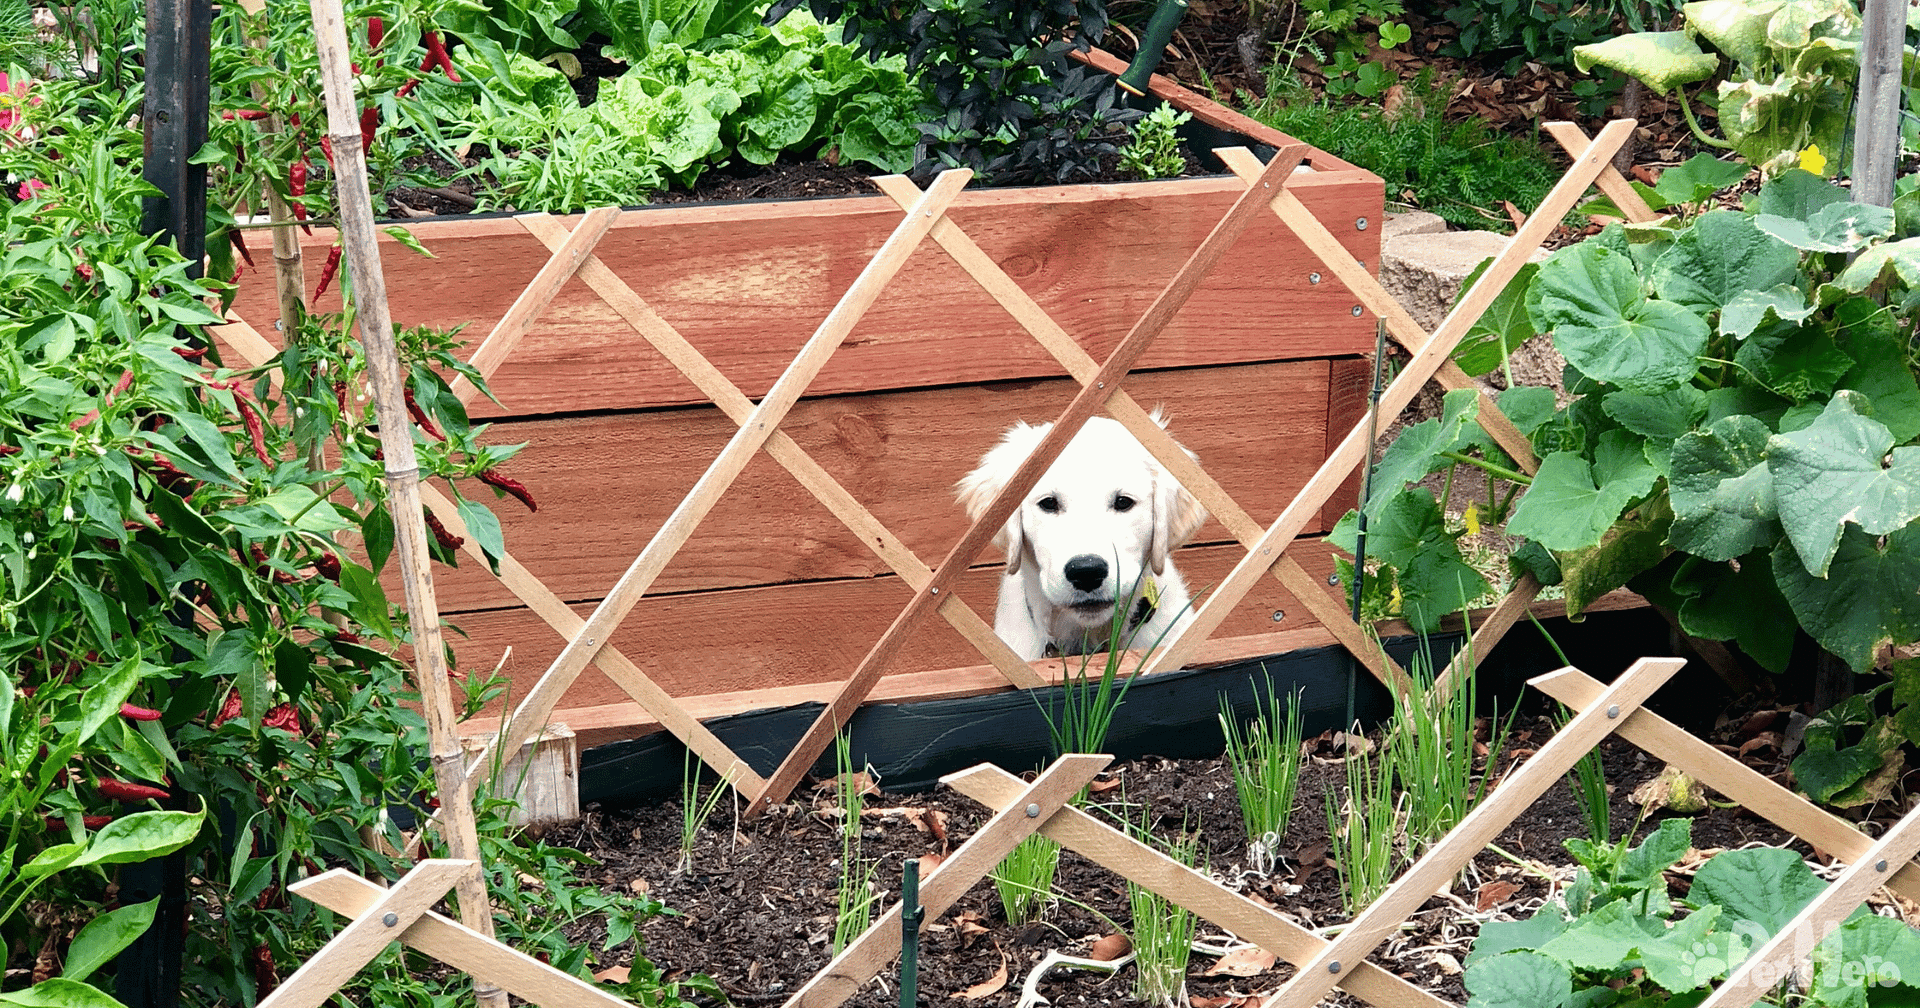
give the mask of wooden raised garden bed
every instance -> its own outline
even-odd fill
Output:
[[[578,278],[566,284],[491,379],[500,405],[476,399],[472,413],[493,423],[490,440],[529,445],[509,468],[541,501],[538,514],[498,506],[510,552],[581,617],[587,616],[734,432],[734,425]],[[1079,388],[962,269],[930,242],[917,250],[781,427],[927,563],[942,557],[966,524],[950,488],[1011,421],[1053,418]],[[757,690],[822,687],[843,681],[911,593],[840,523],[765,455],[756,457],[610,641],[699,717],[754,706]],[[1127,387],[1143,406],[1165,405],[1175,431],[1238,502],[1264,521],[1289,502],[1362,410],[1375,322],[1284,225],[1263,214],[1152,346]],[[593,253],[751,398],[764,394],[901,218],[892,200],[880,195],[799,201],[680,205],[622,211]],[[1245,187],[1226,175],[1142,183],[964,191],[948,215],[1096,360],[1107,355]],[[488,333],[551,255],[516,218],[498,216],[409,222],[431,259],[387,241],[383,259],[396,322]],[[501,663],[519,698],[559,653],[565,641],[478,563],[435,571],[438,596],[461,667],[480,672]],[[1290,187],[1360,263],[1377,270],[1383,195],[1380,178],[1314,151]],[[875,698],[983,690],[979,655],[947,625],[934,623],[904,650]],[[654,719],[604,676],[588,673],[572,685],[554,716],[590,745],[651,730]],[[1303,606],[1268,580],[1221,630],[1202,657],[1223,658],[1273,652],[1276,632],[1299,633],[1315,625]],[[1180,556],[1190,584],[1216,583],[1245,552],[1214,522]],[[233,312],[265,334],[278,313],[270,280],[243,284]],[[961,595],[990,619],[997,565],[974,570]],[[1313,540],[1293,552],[1318,580],[1331,572],[1330,551]],[[1350,504],[1350,492],[1323,509],[1307,532],[1324,533]],[[335,236],[319,229],[303,240],[315,265]],[[1270,130],[1258,143],[1294,142]]]

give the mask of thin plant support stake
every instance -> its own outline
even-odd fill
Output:
[[[1368,527],[1368,508],[1371,502],[1375,448],[1379,434],[1378,424],[1386,343],[1386,323],[1382,320],[1376,323],[1376,345],[1373,359],[1368,411],[1368,441],[1362,476],[1362,486],[1356,514],[1356,534],[1350,607],[1353,622],[1361,625],[1363,588],[1365,579],[1366,543]],[[1350,653],[1345,715],[1341,730],[1348,733],[1354,729],[1359,657]]]
[[[341,0],[310,0],[328,119],[328,132],[335,155],[336,201],[340,209],[340,227],[382,443],[388,497],[413,640],[416,678],[427,723],[437,792],[445,815],[442,826],[452,857],[475,865],[454,884],[463,924],[488,937],[493,931],[467,774],[453,711],[438,612],[431,576],[412,422],[404,405],[404,386],[382,273],[351,72],[348,40]],[[506,1008],[506,992],[476,980],[475,995],[485,1008]]]
[[[924,916],[924,911],[919,902],[919,864],[917,859],[908,858],[903,865],[903,882],[901,902],[902,947],[900,963],[900,988],[899,1001],[901,1008],[917,1008],[919,930]]]

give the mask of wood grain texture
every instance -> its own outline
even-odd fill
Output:
[[[668,693],[675,697],[841,681],[885,630],[912,593],[900,579],[891,576],[644,597],[609,642]],[[561,637],[530,612],[519,608],[448,616],[457,631],[448,635],[463,670],[492,669],[512,647],[505,669],[516,702],[561,649]],[[908,641],[890,671],[904,673],[975,666],[981,662],[980,654],[943,621],[930,621]],[[1308,626],[1308,611],[1280,586],[1268,579],[1256,588],[1223,632],[1233,636]],[[1243,552],[1237,545],[1190,547],[1176,553],[1175,560],[1190,586],[1201,589],[1217,580]],[[628,695],[603,674],[588,672],[570,685],[556,709],[624,702]],[[990,612],[1000,576],[999,567],[970,570],[957,583],[958,595],[979,610]],[[1298,557],[1314,577],[1323,580],[1332,569],[1331,548],[1306,540]],[[576,615],[591,612],[591,602],[571,606]],[[1286,614],[1278,624],[1271,618],[1276,611]]]
[[[623,213],[594,252],[752,397],[764,393],[900,218],[890,199],[877,196],[808,201],[648,208]],[[966,192],[950,215],[1095,357],[1104,359],[1245,186],[1230,177]],[[1064,371],[945,255],[928,247],[917,253],[810,389],[816,394],[1061,375]],[[1306,282],[1309,254],[1276,222],[1264,222],[1244,235],[1140,363],[1160,367],[1361,353],[1371,346],[1371,324],[1349,316],[1346,294]],[[583,284],[564,286],[492,382],[509,416],[702,402],[700,395]],[[437,258],[383,246],[395,319],[407,325],[467,326],[476,336],[494,326],[551,255],[512,220],[434,220],[407,225]],[[1356,230],[1352,221],[1381,213],[1381,184],[1341,176],[1301,176],[1290,185],[1324,220],[1348,222],[1334,231],[1357,258],[1378,262],[1378,229]],[[272,284],[243,283],[233,310],[261,330],[278,313]],[[334,235],[318,228],[302,247],[325,248]],[[500,406],[477,401],[476,417],[503,415]],[[309,255],[309,287],[317,278],[317,256]],[[331,294],[315,311],[338,310]]]
[[[260,1003],[260,1008],[317,1008],[347,984],[383,950],[463,879],[479,877],[479,862],[470,860],[428,859],[415,864],[391,889],[384,890],[368,907]]]
[[[542,506],[531,515],[511,499],[492,503],[515,557],[565,601],[598,599],[607,591],[736,428],[714,408],[500,423],[486,436],[492,442],[529,444],[504,470],[528,485]],[[967,525],[951,489],[1012,422],[1055,416],[1078,387],[1068,380],[803,400],[781,427],[922,560],[938,560]],[[1143,374],[1128,380],[1138,401],[1165,406],[1173,435],[1199,454],[1202,465],[1261,522],[1272,518],[1320,462],[1316,449],[1326,440],[1327,363],[1305,361]],[[756,457],[654,584],[659,593],[885,574],[887,567],[771,458]],[[515,598],[480,565],[463,558],[460,569],[436,569],[436,587],[444,610],[457,613],[515,605]],[[1210,522],[1196,541],[1225,541],[1226,531]]]

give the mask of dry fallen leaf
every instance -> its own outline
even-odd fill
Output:
[[[1462,972],[1462,966],[1458,959],[1446,952],[1436,951],[1429,957],[1429,963],[1440,970],[1444,974],[1451,976],[1459,976]]]
[[[972,911],[967,911],[954,918],[954,926],[961,939],[961,945],[963,949],[971,945],[974,938],[988,933],[988,929],[980,915]]]
[[[1125,934],[1115,933],[1103,936],[1092,943],[1087,958],[1104,962],[1116,960],[1131,951],[1131,942]]]
[[[1666,809],[1683,814],[1699,814],[1708,808],[1704,786],[1697,780],[1676,767],[1668,765],[1654,778],[1634,789],[1629,800],[1650,811]]]
[[[879,796],[881,792],[866,772],[854,772],[820,781],[813,787],[816,792],[837,794],[843,780],[860,796],[870,795]]]
[[[1480,886],[1476,894],[1475,907],[1477,912],[1484,912],[1500,905],[1520,891],[1520,886],[1507,881],[1490,881]]]
[[[630,966],[614,966],[593,974],[593,978],[598,981],[622,984],[629,982],[630,976]]]
[[[1276,961],[1275,955],[1256,946],[1237,947],[1220,958],[1203,975],[1227,975],[1239,977],[1255,976],[1273,967]]]
[[[630,881],[629,886],[630,890],[634,893],[644,895],[650,893],[650,884],[647,879],[637,877]]]
[[[1000,952],[1000,966],[996,973],[987,980],[972,986],[951,996],[968,1000],[978,1000],[996,993],[1005,987],[1009,979],[1008,966],[1008,957],[1004,951],[1000,951],[996,945],[996,951]]]
[[[937,853],[929,853],[918,858],[919,871],[922,879],[932,874],[945,860],[945,855]]]
[[[1110,779],[1096,780],[1090,783],[1089,788],[1089,793],[1100,793],[1115,789],[1121,786],[1121,781],[1115,777]]]

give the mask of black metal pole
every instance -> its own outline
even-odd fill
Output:
[[[142,177],[163,193],[143,200],[141,233],[162,235],[190,262],[189,276],[202,276],[206,234],[206,168],[189,162],[207,140],[211,0],[146,0],[145,101],[142,114],[144,143]],[[127,905],[159,898],[153,925],[116,958],[115,996],[129,1008],[178,1008],[187,928],[186,853],[177,853],[123,866],[119,872],[120,900]]]
[[[141,233],[163,235],[192,263],[191,276],[200,277],[206,237],[206,167],[189,162],[206,141],[209,101],[209,62],[211,19],[211,0],[146,0],[145,102],[142,116],[145,145],[142,177],[161,191],[161,196],[144,198]]]

